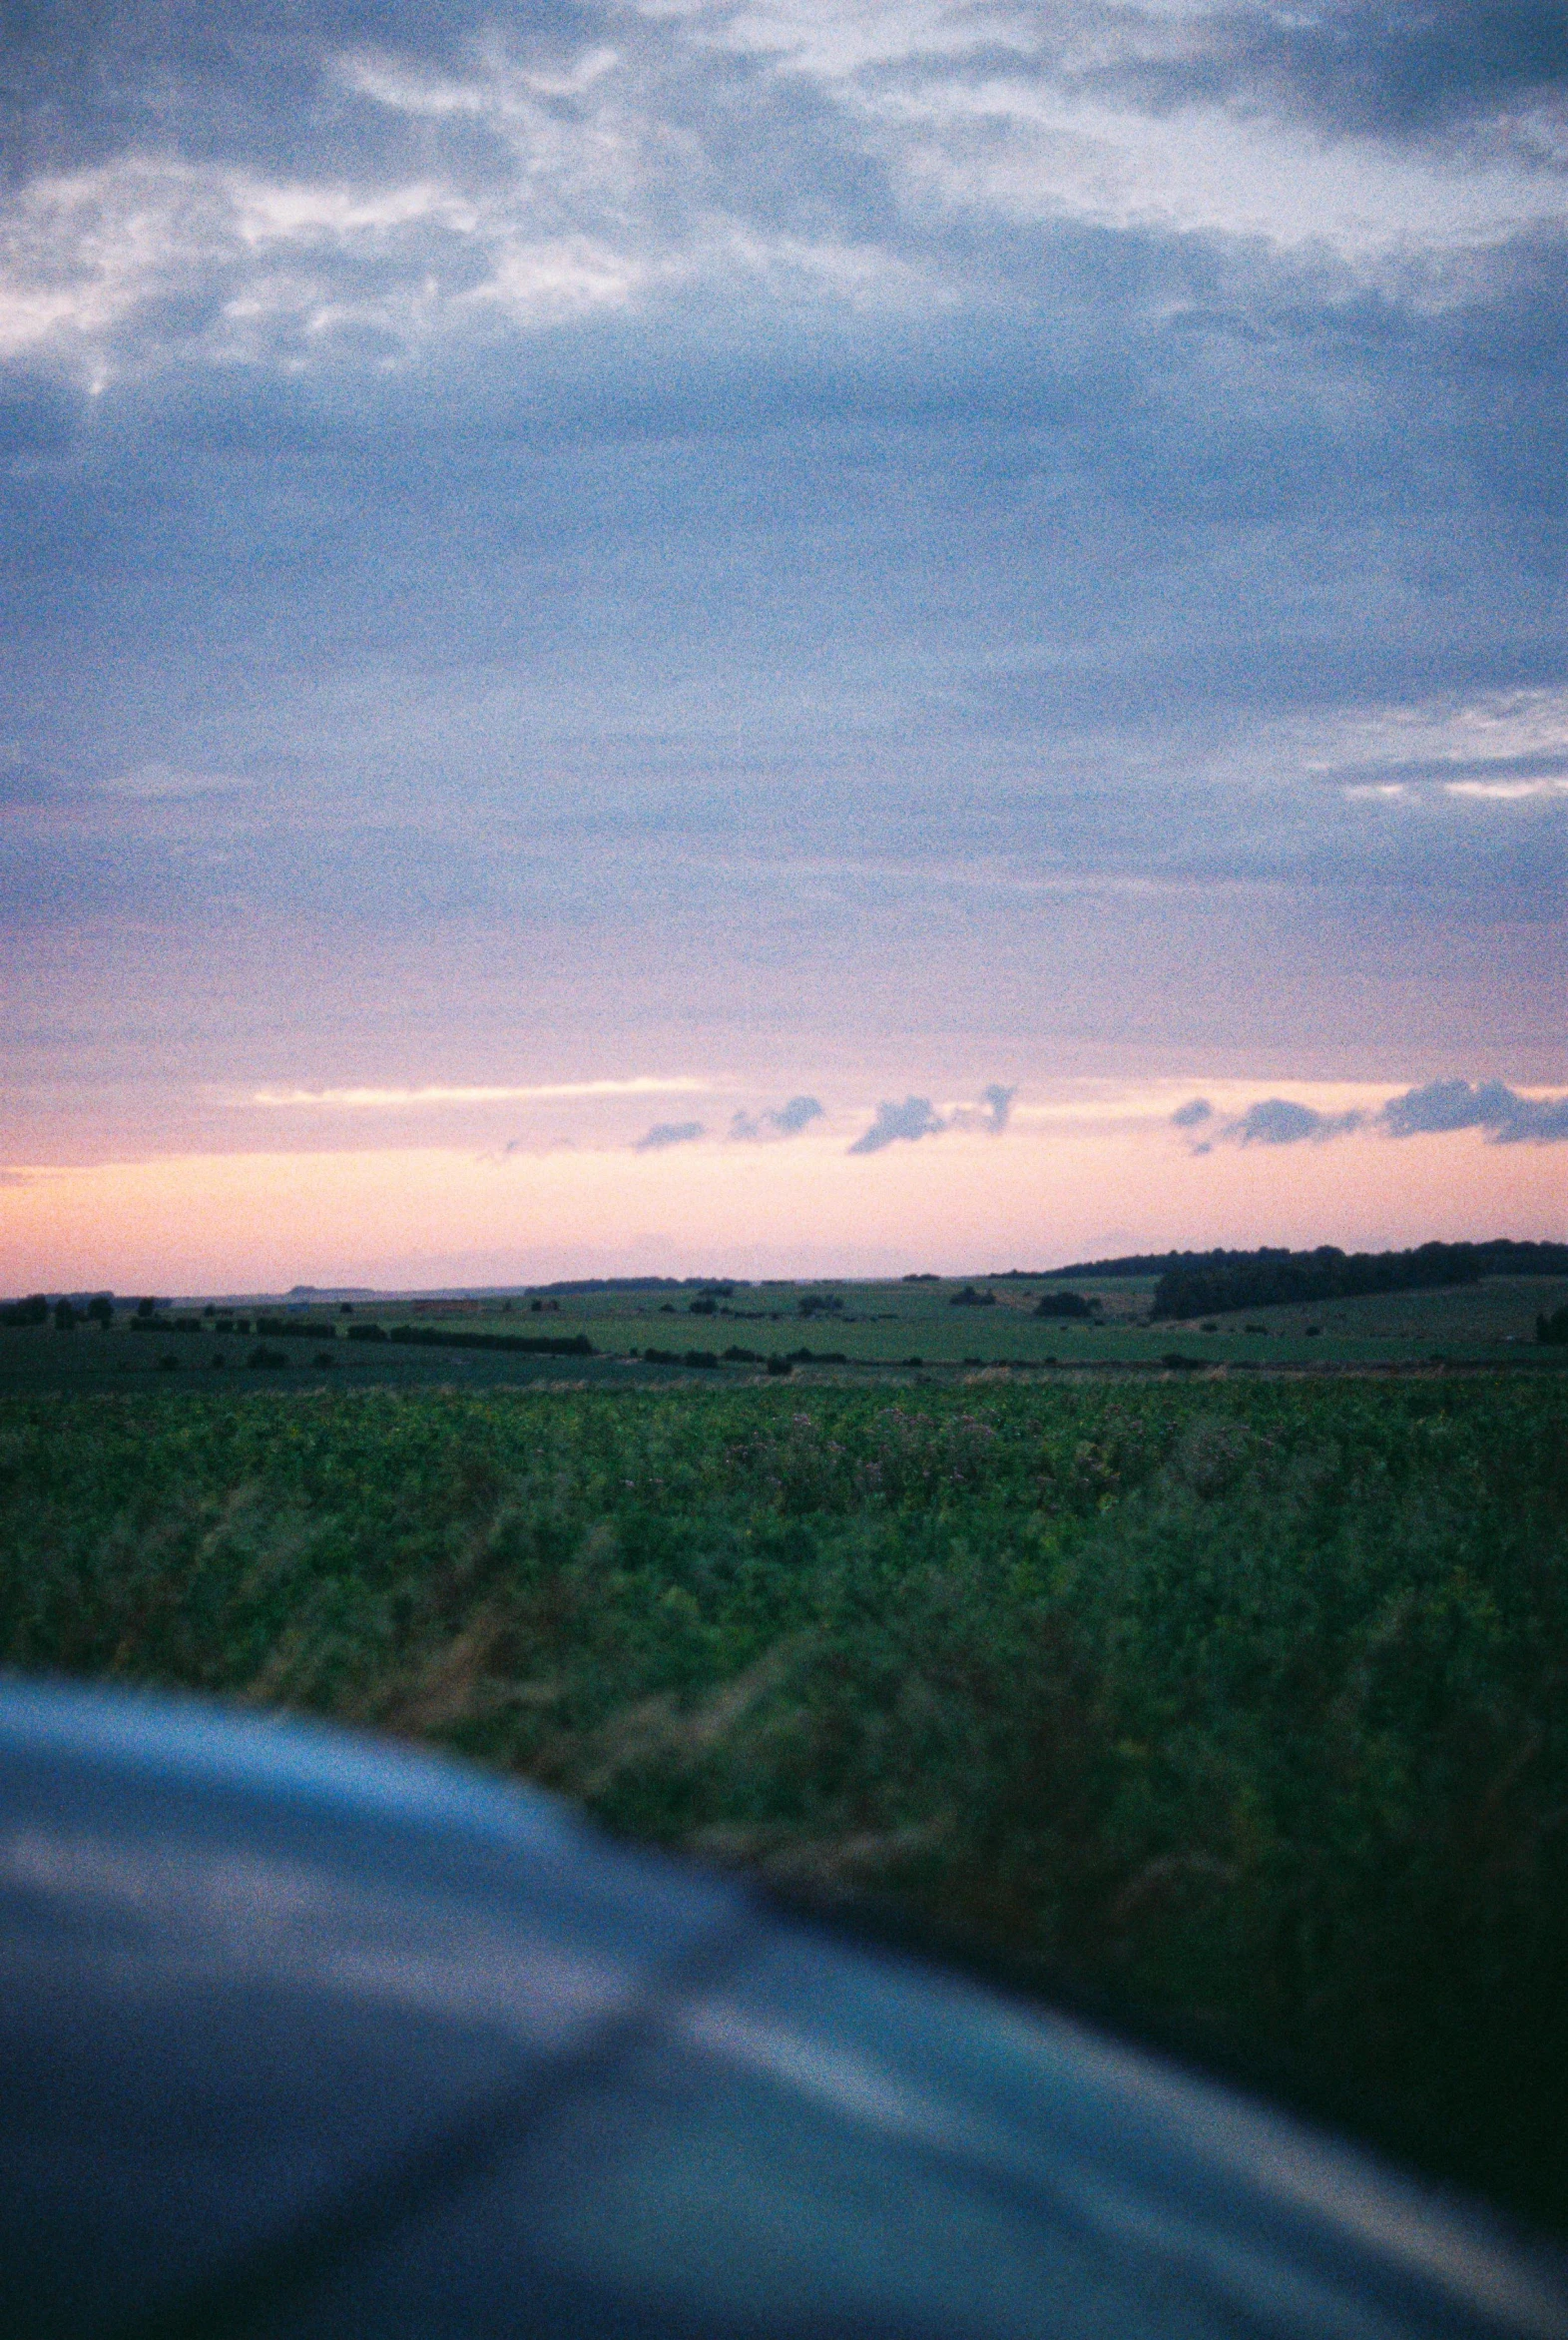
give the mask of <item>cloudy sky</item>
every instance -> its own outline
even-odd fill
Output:
[[[198,1288],[311,1281],[504,1281],[576,1272],[983,1269],[1149,1245],[1568,1234],[1568,664],[1563,595],[1568,281],[1568,28],[1557,4],[1022,5],[1012,0],[645,0],[643,5],[263,0],[249,8],[58,3],[9,18],[0,63],[0,789],[5,857],[0,1285]]]

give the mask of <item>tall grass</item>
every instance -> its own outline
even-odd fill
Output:
[[[1568,2061],[1568,1402],[1550,1386],[1489,1382],[942,1391],[784,1390],[110,1399],[0,1407],[0,1654],[10,1664],[189,1686],[428,1736],[582,1798],[614,1828],[736,1862],[816,1894],[872,1895],[988,1946],[1026,1976],[1080,1990],[1293,2084],[1428,2164],[1568,2229],[1568,2157],[1560,2118]]]

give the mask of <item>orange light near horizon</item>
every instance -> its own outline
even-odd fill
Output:
[[[0,1190],[0,1285],[7,1291],[107,1288],[192,1293],[283,1290],[294,1283],[383,1285],[521,1282],[580,1273],[883,1274],[918,1266],[962,1272],[1047,1265],[1129,1250],[1337,1242],[1349,1250],[1400,1247],[1430,1239],[1568,1237],[1568,1154],[1560,1147],[1492,1144],[1476,1133],[1395,1140],[1371,1133],[1324,1144],[1225,1146],[1195,1157],[1164,1123],[1055,1123],[992,1137],[956,1132],[854,1158],[837,1135],[757,1147],[704,1142],[641,1155],[627,1148],[516,1152],[505,1158],[446,1147],[191,1155],[17,1173]]]

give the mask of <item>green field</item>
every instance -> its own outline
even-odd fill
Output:
[[[751,1867],[789,1890],[874,1901],[978,1946],[1026,1981],[1072,1992],[1362,2126],[1404,2154],[1568,2232],[1568,1381],[1555,1371],[1375,1376],[804,1372],[788,1380],[585,1362],[576,1388],[353,1387],[357,1365],[263,1373],[158,1368],[164,1335],[9,1335],[123,1381],[111,1391],[0,1396],[0,1657],[17,1666],[189,1686],[435,1739],[578,1796],[617,1829]],[[512,1358],[373,1351],[366,1374],[523,1370]],[[606,1345],[611,1321],[655,1338],[654,1312],[561,1314]],[[899,1338],[859,1299],[830,1344]],[[956,1348],[1036,1334],[997,1307]],[[1457,1296],[1493,1338],[1486,1290]],[[169,1336],[194,1357],[226,1335]],[[1419,1320],[1427,1295],[1381,1305]]]
[[[1189,1322],[1149,1322],[1154,1279],[1082,1279],[1070,1285],[1097,1307],[1092,1322],[1040,1318],[1038,1301],[1064,1287],[1048,1279],[1003,1277],[923,1282],[742,1285],[706,1304],[697,1289],[563,1296],[536,1314],[526,1299],[359,1301],[351,1306],[239,1303],[230,1315],[253,1327],[260,1313],[314,1328],[311,1338],[273,1346],[282,1363],[254,1367],[255,1332],[222,1332],[224,1317],[197,1301],[164,1310],[158,1331],[130,1331],[123,1312],[109,1333],[84,1326],[65,1338],[49,1327],[0,1331],[0,1390],[110,1390],[158,1375],[217,1373],[261,1383],[486,1387],[563,1381],[620,1388],[707,1373],[731,1382],[755,1380],[771,1359],[796,1359],[794,1371],[814,1380],[846,1370],[896,1380],[914,1373],[947,1377],[990,1367],[1044,1374],[1149,1374],[1169,1359],[1229,1374],[1429,1370],[1434,1366],[1563,1369],[1568,1351],[1535,1345],[1535,1320],[1568,1304],[1568,1278],[1496,1277],[1458,1288],[1258,1309]],[[594,1356],[568,1360],[352,1342],[349,1327],[399,1327],[586,1339]],[[962,1304],[965,1283],[991,1303]],[[694,1351],[711,1360],[699,1368],[684,1363]],[[681,1363],[648,1363],[651,1349]]]

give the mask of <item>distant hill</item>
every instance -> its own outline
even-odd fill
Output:
[[[1410,1250],[1347,1254],[1332,1245],[1299,1253],[1283,1248],[1134,1255],[1050,1271],[1053,1277],[1157,1277],[1152,1317],[1183,1318],[1235,1310],[1398,1291],[1463,1286],[1487,1276],[1568,1274],[1568,1244],[1496,1239],[1480,1243],[1428,1243]]]
[[[528,1286],[528,1293],[543,1296],[585,1296],[603,1293],[629,1293],[664,1290],[681,1290],[702,1285],[712,1280],[698,1277],[681,1278],[652,1275],[640,1277],[581,1278]],[[733,1288],[737,1279],[724,1279]]]

